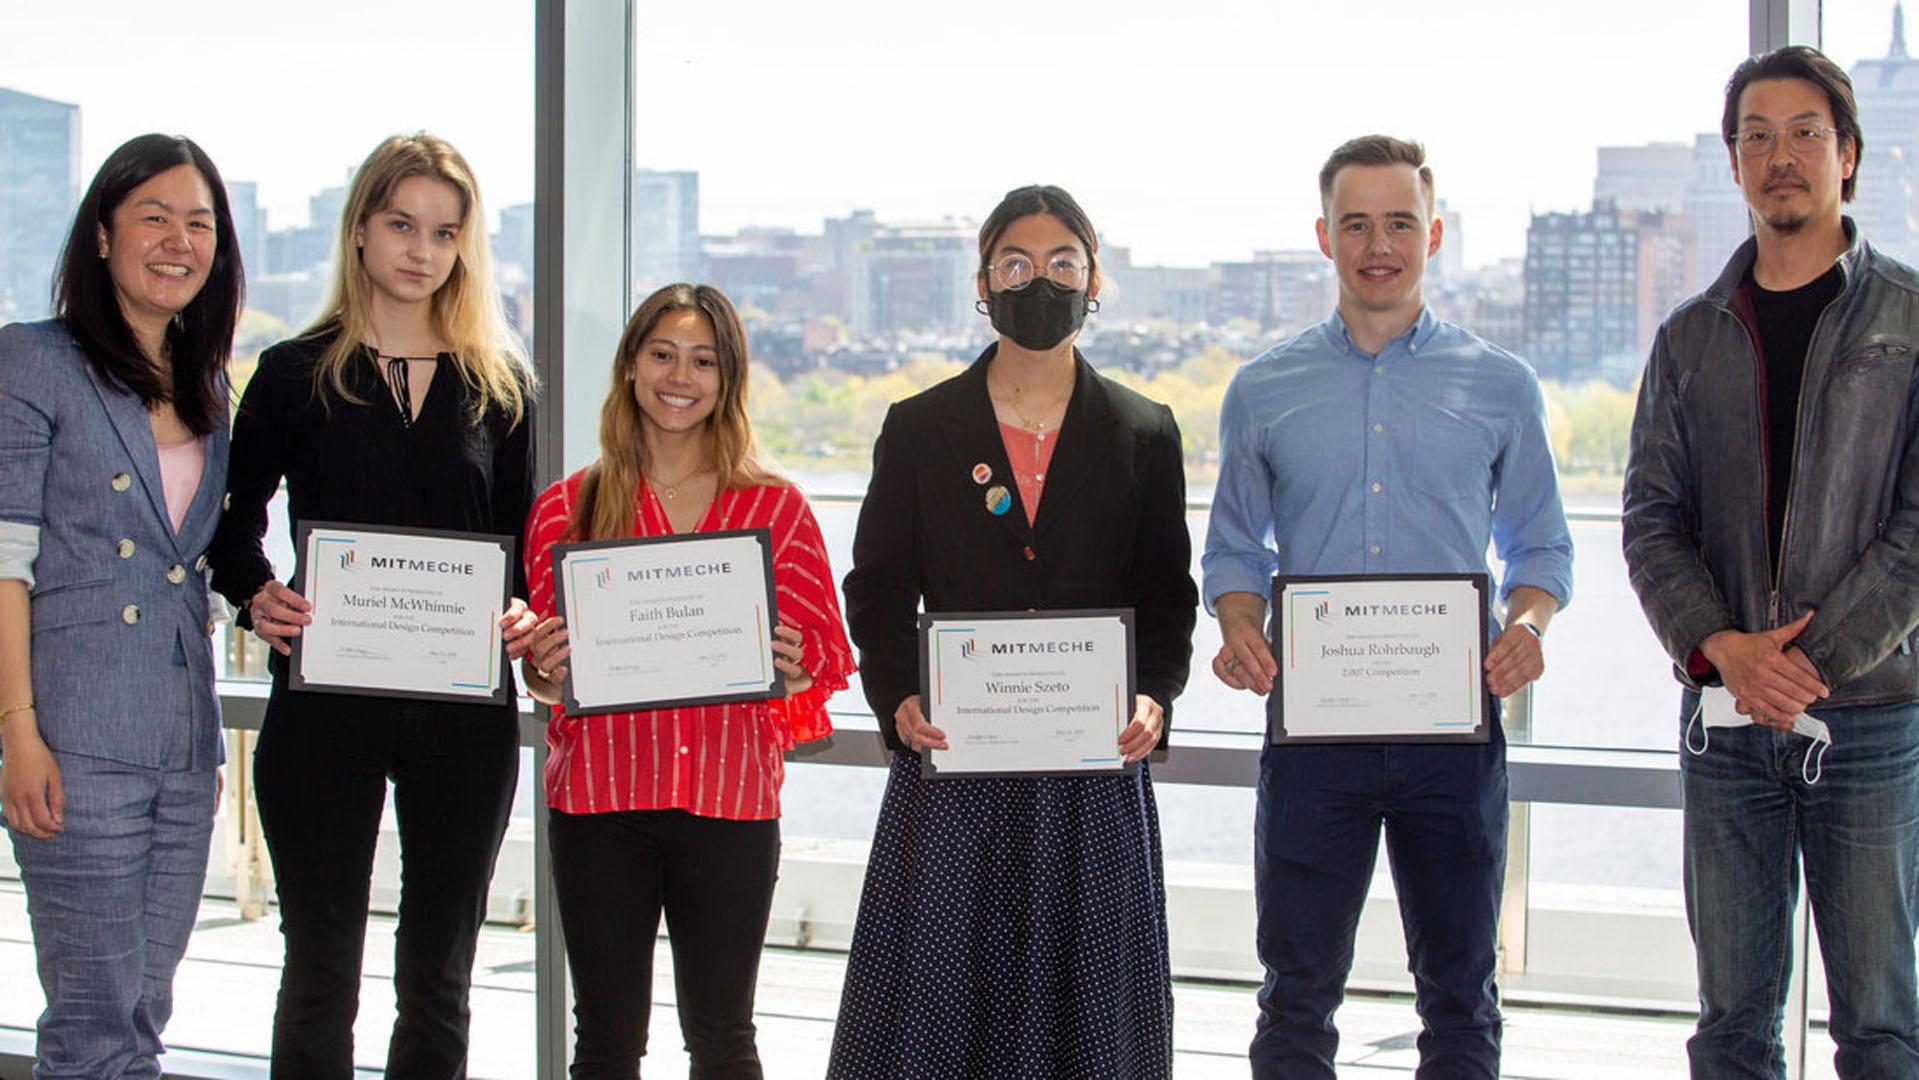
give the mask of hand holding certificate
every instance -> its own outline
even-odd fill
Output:
[[[302,521],[297,532],[311,621],[292,637],[288,682],[290,689],[459,701],[509,702],[512,686],[503,676],[500,617],[509,604],[514,541],[509,537]]]
[[[921,616],[922,672],[921,706],[927,723],[944,732],[948,748],[926,752],[922,772],[931,778],[1046,773],[1056,774],[1117,773],[1130,770],[1117,742],[1135,714],[1132,611],[1128,610],[1002,614],[943,614]]]
[[[563,699],[566,714],[574,715],[764,699],[785,694],[784,676],[774,661],[775,598],[769,530],[750,529],[553,546],[554,591],[559,615],[566,620],[568,647]]]
[[[1273,601],[1273,652],[1280,673],[1267,703],[1272,742],[1487,741],[1490,706],[1480,664],[1486,638],[1488,581],[1485,574],[1275,578]]]

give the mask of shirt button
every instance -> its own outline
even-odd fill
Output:
[[[1035,551],[1030,545],[1023,548],[1023,557],[1028,561],[1035,561],[1037,556]]]
[[[1383,431],[1383,424],[1375,422],[1372,426],[1372,431],[1375,433],[1379,433]]]
[[[1381,554],[1381,548],[1379,544],[1370,545],[1369,553],[1375,556]]]
[[[131,625],[136,624],[139,620],[140,615],[138,606],[133,604],[129,604],[124,606],[121,612],[121,617],[124,623]]]
[[[115,550],[119,558],[126,559],[130,558],[135,554],[136,548],[134,542],[127,538],[123,538],[116,543]]]
[[[110,481],[110,485],[115,492],[126,492],[131,487],[131,480],[130,475],[124,472],[114,474]]]
[[[1372,370],[1376,373],[1383,373],[1383,365],[1378,365],[1376,364]]]
[[[689,747],[685,746],[679,747],[679,752],[681,755],[685,755],[689,754]]]
[[[170,583],[177,584],[184,582],[186,575],[186,571],[184,567],[177,564],[172,566],[167,570],[166,575],[167,579]]]
[[[1382,492],[1382,485],[1378,482],[1371,483],[1371,492],[1376,494]]]

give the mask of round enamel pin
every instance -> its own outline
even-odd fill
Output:
[[[985,504],[988,511],[997,516],[1006,514],[1010,508],[1012,501],[1008,489],[1000,485],[994,485],[985,491]]]
[[[981,462],[972,467],[971,475],[974,482],[981,485],[986,484],[992,477],[992,470],[988,464]]]

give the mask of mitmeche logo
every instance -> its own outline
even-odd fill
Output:
[[[602,566],[594,576],[595,585],[600,589],[605,590],[612,587],[613,574],[611,566]]]
[[[1331,612],[1330,601],[1321,601],[1313,610],[1315,620],[1319,622],[1329,622],[1338,620],[1338,616]]]
[[[970,637],[961,641],[960,648],[960,655],[964,658],[969,660],[974,658],[977,651],[977,644],[976,639]]]
[[[357,549],[349,547],[340,554],[339,559],[340,568],[344,570],[351,570],[355,568],[357,559]]]

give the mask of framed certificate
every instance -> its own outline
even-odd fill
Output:
[[[777,618],[770,531],[763,528],[556,545],[551,550],[557,613],[566,619],[571,649],[563,690],[565,714],[576,715],[767,699],[785,694],[784,678],[772,662],[771,645]]]
[[[1484,573],[1433,575],[1281,576],[1274,579],[1271,627],[1273,652],[1280,673],[1268,701],[1269,734],[1273,743],[1404,742],[1483,742],[1489,740],[1488,718],[1493,715],[1482,666],[1487,637],[1489,580]]]
[[[512,700],[511,680],[506,679],[499,621],[510,599],[516,540],[508,536],[304,521],[297,524],[296,543],[313,621],[291,640],[287,685],[293,690],[507,704]]]
[[[920,617],[922,706],[927,720],[945,732],[950,749],[923,752],[922,776],[939,778],[1048,774],[1118,774],[1136,771],[1119,756],[1116,740],[1132,718],[1135,696],[1134,614],[1131,609],[990,613],[932,613]]]

